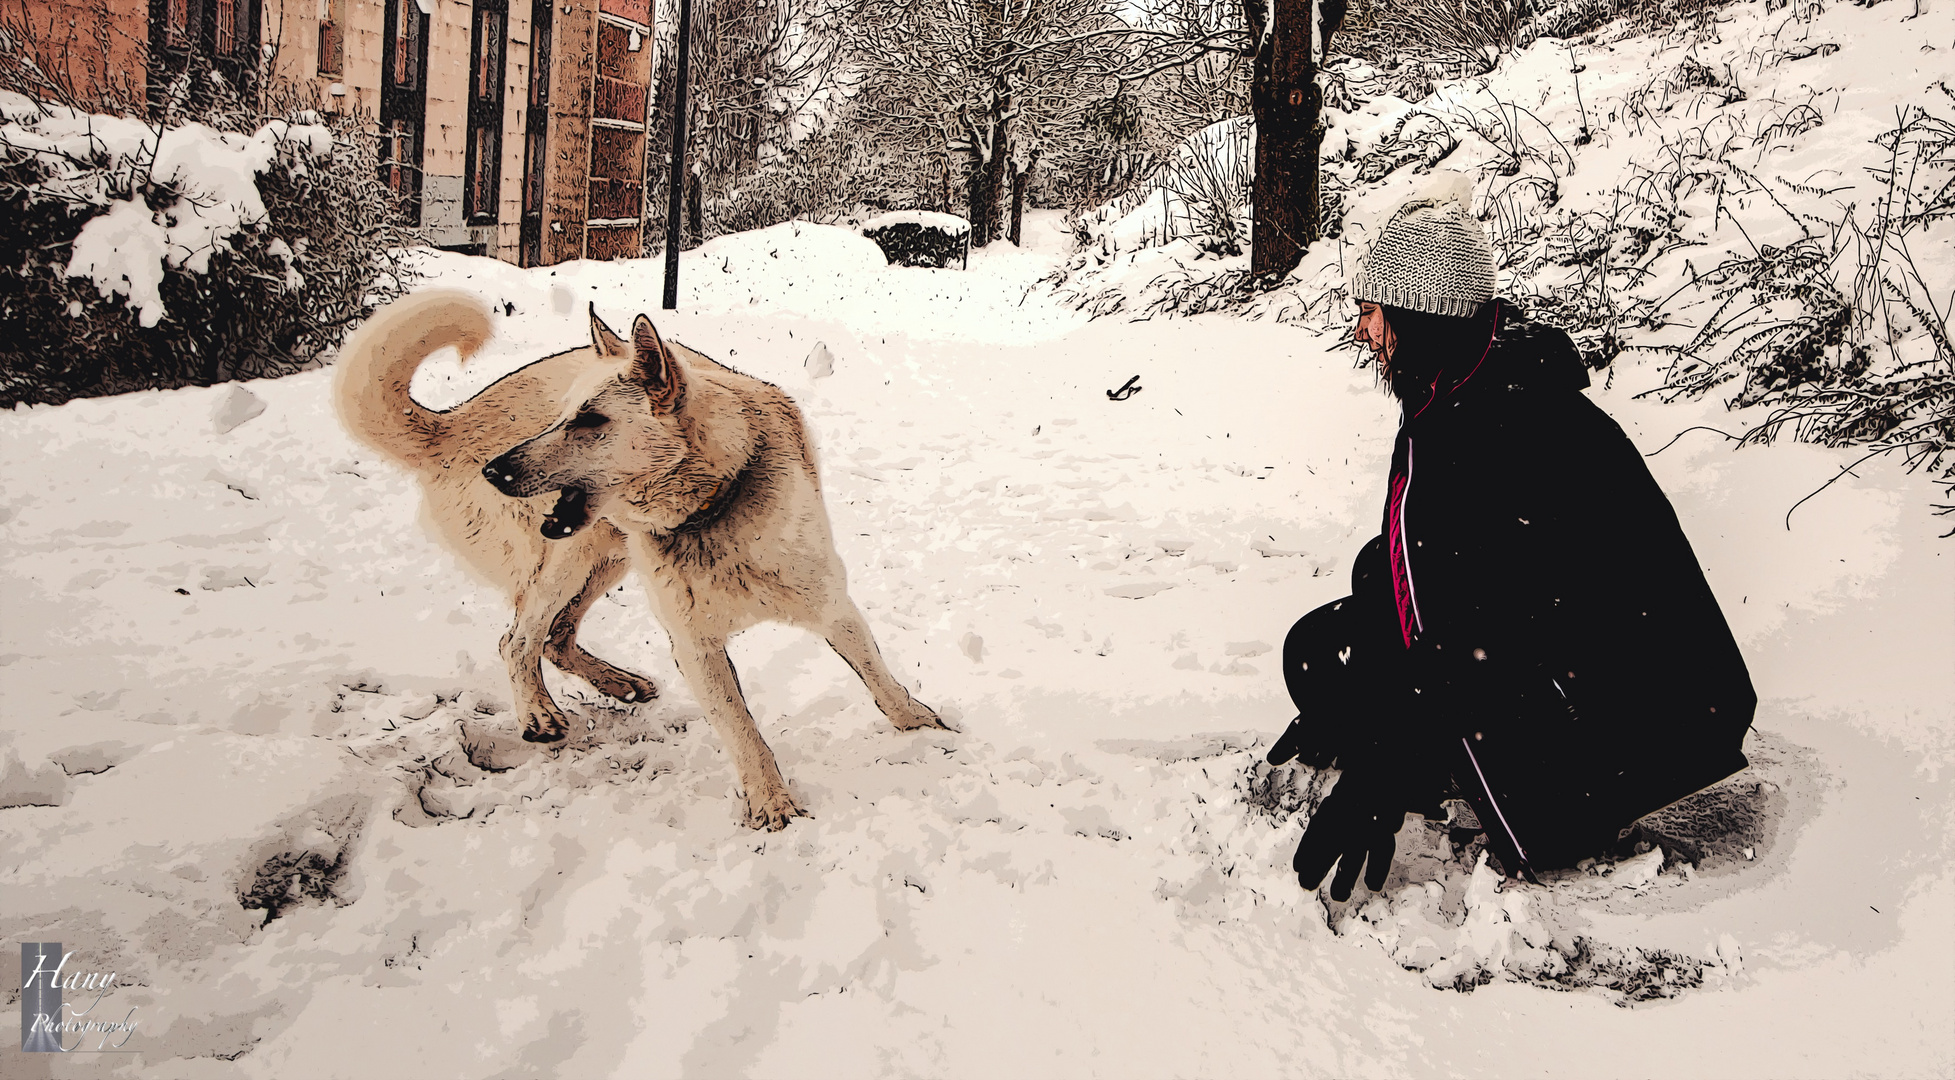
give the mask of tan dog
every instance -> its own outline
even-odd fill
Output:
[[[640,702],[656,694],[652,681],[594,657],[575,643],[579,622],[592,603],[635,567],[671,640],[674,658],[735,761],[751,826],[778,829],[805,812],[791,794],[746,705],[725,647],[730,635],[765,620],[783,621],[819,633],[866,683],[880,709],[898,729],[945,726],[892,676],[846,588],[800,413],[781,390],[660,338],[646,316],[638,315],[629,340],[620,339],[592,313],[592,345],[545,357],[509,374],[452,411],[429,411],[409,397],[409,381],[427,354],[449,345],[470,357],[492,334],[486,307],[467,293],[426,290],[379,311],[349,339],[337,363],[336,400],[343,423],[357,439],[414,471],[424,490],[424,523],[472,568],[509,594],[516,617],[501,646],[528,741],[562,740],[567,723],[542,682],[542,659],[617,699]]]

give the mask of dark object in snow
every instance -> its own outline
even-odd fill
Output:
[[[877,243],[890,263],[896,265],[947,268],[952,261],[959,261],[961,266],[967,266],[971,231],[969,223],[955,215],[916,211],[900,211],[873,217],[861,226],[862,235]]]
[[[1131,377],[1116,390],[1109,390],[1105,392],[1109,399],[1115,401],[1124,401],[1145,388],[1137,384],[1138,374]]]
[[[248,884],[240,883],[238,898],[242,909],[263,909],[267,924],[295,905],[328,903],[342,907],[358,899],[357,882],[349,877],[354,849],[370,806],[364,800],[345,795],[280,824],[275,835],[260,843],[250,859],[257,865]]]
[[[1633,821],[1745,768],[1741,746],[1757,703],[1746,666],[1673,510],[1630,440],[1581,392],[1589,378],[1565,333],[1518,319],[1508,304],[1480,319],[1448,319],[1384,309],[1398,336],[1390,377],[1406,413],[1395,443],[1384,533],[1366,545],[1353,567],[1353,594],[1303,617],[1286,640],[1283,672],[1301,715],[1271,751],[1345,769],[1332,798],[1355,779],[1370,804],[1423,812],[1450,780],[1469,800],[1506,872],[1567,865],[1599,852]],[[1353,812],[1313,820],[1305,848],[1354,851]]]

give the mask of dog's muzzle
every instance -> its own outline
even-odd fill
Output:
[[[545,538],[553,540],[565,539],[584,527],[589,522],[588,495],[582,488],[567,487],[560,490],[557,504],[544,519],[539,529]]]
[[[521,475],[510,454],[506,454],[489,462],[482,470],[483,477],[502,494],[518,497],[534,493],[522,490],[525,486]]]
[[[557,540],[567,538],[589,524],[588,492],[580,487],[572,485],[558,488],[558,502],[542,521],[540,531],[546,539]],[[547,481],[540,481],[515,462],[516,450],[490,461],[482,470],[483,477],[502,494],[512,497],[523,498],[542,494],[552,489]]]

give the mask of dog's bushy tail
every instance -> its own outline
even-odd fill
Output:
[[[427,465],[442,457],[449,416],[421,406],[409,396],[409,383],[422,361],[432,352],[453,345],[466,360],[493,335],[487,308],[479,298],[459,290],[419,291],[377,312],[349,338],[336,363],[335,400],[343,426],[359,441],[409,466]]]

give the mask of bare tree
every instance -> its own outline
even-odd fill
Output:
[[[694,12],[687,130],[689,174],[686,198],[691,243],[705,239],[708,209],[717,206],[762,163],[790,148],[820,116],[820,103],[836,92],[838,35],[824,21],[821,13],[796,0],[697,0]],[[655,80],[654,112],[647,176],[655,181],[669,179],[666,162],[676,90],[675,19],[661,19],[660,65]],[[662,223],[647,244],[663,244]]]
[[[1003,203],[1012,179],[1022,181],[1053,145],[1073,137],[1087,124],[1089,107],[1119,88],[1119,75],[1146,57],[1127,46],[1136,29],[1117,17],[1109,0],[855,0],[846,19],[849,57],[862,79],[851,110],[854,120],[886,140],[890,154],[936,161],[944,189],[956,173],[963,188],[974,244],[983,245],[1006,233]]]
[[[941,177],[959,172],[977,245],[1003,232],[1001,201],[1009,185],[1014,218],[1035,168],[1051,170],[1076,196],[1118,188],[1142,176],[1191,131],[1245,110],[1252,39],[1235,0],[841,0],[847,7],[849,56],[862,80],[851,113],[865,129],[886,133],[892,154],[936,160]]]

